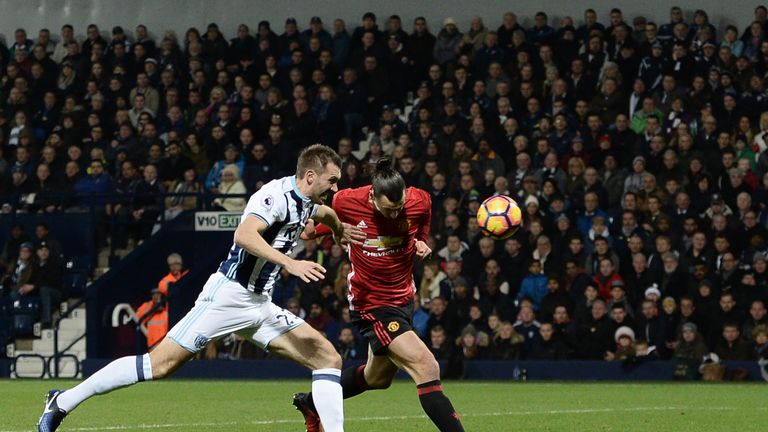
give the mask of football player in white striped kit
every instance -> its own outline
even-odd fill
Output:
[[[315,262],[293,260],[289,255],[309,219],[316,220],[333,227],[335,240],[343,246],[364,240],[365,234],[354,226],[341,223],[333,209],[322,204],[331,191],[336,191],[340,174],[341,159],[333,150],[318,143],[303,150],[299,156],[296,175],[275,180],[265,185],[250,198],[234,236],[234,242],[227,257],[207,281],[194,306],[185,317],[174,326],[163,341],[150,354],[123,357],[112,362],[75,387],[66,391],[52,390],[47,394],[44,412],[38,423],[38,432],[54,432],[64,418],[88,398],[143,381],[166,378],[212,341],[234,332],[273,353],[293,360],[313,371],[312,389],[324,429],[328,432],[343,432],[343,405],[340,381],[341,358],[328,340],[298,317],[271,302],[271,293],[281,268],[306,282],[322,280],[325,269]]]

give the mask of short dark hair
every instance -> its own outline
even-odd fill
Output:
[[[322,173],[328,163],[332,163],[339,167],[343,166],[342,165],[341,159],[337,153],[331,148],[321,144],[314,144],[304,149],[299,155],[296,172],[297,178],[302,179],[308,170],[314,170],[319,173]]]
[[[441,332],[445,332],[445,330],[443,326],[439,325],[436,325],[429,331],[437,333]]]
[[[393,168],[391,159],[387,158],[382,158],[377,161],[374,172],[371,178],[372,188],[375,197],[385,196],[394,203],[398,203],[402,200],[406,186],[404,179],[398,171]]]

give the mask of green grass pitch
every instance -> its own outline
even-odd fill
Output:
[[[739,431],[764,431],[768,426],[768,387],[763,383],[748,384],[600,383],[583,384],[575,383],[445,382],[445,390],[460,414],[467,432],[528,431]],[[64,421],[59,431],[304,431],[301,416],[291,405],[291,394],[309,389],[310,381],[202,381],[170,380],[142,384],[91,399]],[[382,431],[391,432],[436,430],[423,414],[413,384],[399,380],[389,390],[369,392],[345,402],[346,430],[351,432]],[[52,386],[66,388],[75,385],[75,381],[0,380],[0,432],[32,431],[41,412],[45,393]]]

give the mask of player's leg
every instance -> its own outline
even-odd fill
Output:
[[[341,373],[341,383],[344,400],[356,396],[368,390],[375,389],[384,389],[389,387],[398,369],[385,355],[375,356],[369,346],[368,362],[364,364],[346,368]],[[319,420],[313,392],[307,393],[298,393],[294,395],[293,404],[304,415],[307,432],[319,431]]]
[[[38,423],[38,431],[54,432],[65,416],[88,398],[143,381],[165,378],[191,358],[210,341],[221,335],[243,318],[229,309],[227,296],[220,294],[226,287],[226,279],[217,273],[209,278],[194,307],[169,333],[167,337],[149,354],[123,357],[112,362],[73,388],[65,391],[53,390],[48,393],[45,410]],[[250,322],[241,324],[241,328],[250,324]]]
[[[448,398],[444,395],[440,379],[440,372],[439,365],[430,351],[417,335],[411,330],[396,337],[388,346],[389,358],[400,368],[407,372],[417,384],[417,390],[422,407],[426,413],[440,431],[449,432],[456,432],[464,430],[459,417]]]
[[[47,432],[56,430],[63,418],[84,401],[96,395],[102,394],[143,381],[165,378],[191,358],[193,354],[182,348],[170,339],[166,338],[151,353],[137,356],[128,356],[117,359],[95,373],[75,387],[66,391],[52,390],[47,395],[44,412],[38,422],[38,430]]]
[[[58,406],[69,413],[85,400],[95,395],[107,393],[116,389],[144,381],[162,379],[168,376],[186,362],[194,355],[166,337],[151,353],[138,356],[129,356],[118,359],[109,364],[72,389],[66,391],[58,399]]]
[[[368,358],[366,364],[356,367],[345,369],[342,375],[342,384],[345,394],[345,398],[353,397],[367,390],[384,389],[389,388],[399,368],[390,360],[385,349],[378,353],[374,353],[373,349],[369,346]],[[348,376],[345,381],[345,374]]]
[[[317,331],[290,312],[270,303],[268,308],[264,308],[264,319],[254,334],[249,335],[241,331],[240,335],[248,338],[273,353],[292,360],[312,370],[312,390],[317,396],[317,412],[326,432],[342,432],[344,415],[342,391],[340,383],[341,375],[341,358],[330,342]]]

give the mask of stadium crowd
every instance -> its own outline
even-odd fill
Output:
[[[132,34],[117,26],[107,35],[93,24],[80,39],[70,25],[62,26],[57,42],[49,29],[38,30],[35,40],[22,28],[0,50],[0,188],[3,213],[95,212],[101,224],[118,223],[111,241],[121,247],[149,236],[158,217],[172,218],[185,210],[205,208],[242,211],[245,196],[270,180],[293,172],[299,149],[318,141],[337,149],[344,162],[340,187],[363,186],[376,160],[389,156],[408,183],[432,194],[432,260],[418,267],[415,325],[439,359],[554,359],[699,358],[714,350],[723,360],[768,358],[765,299],[768,295],[768,89],[768,9],[758,6],[752,22],[715,27],[704,10],[696,10],[688,21],[679,7],[671,8],[669,21],[656,23],[613,9],[604,24],[590,8],[579,22],[567,16],[554,24],[540,11],[529,28],[511,11],[490,24],[476,17],[466,29],[450,17],[438,22],[419,17],[407,25],[395,14],[381,22],[367,12],[359,24],[313,17],[303,30],[293,17],[278,25],[262,20],[254,30],[243,24],[231,40],[213,23],[178,36],[169,30],[156,40],[142,24]],[[326,242],[307,241],[300,257],[321,262],[328,270],[324,284],[307,285],[285,275],[274,299],[331,337],[345,358],[365,358],[366,349],[350,326],[345,294],[349,264],[341,248]],[[482,200],[494,194],[509,194],[524,209],[524,223],[514,236],[501,242],[483,236],[474,216]],[[14,293],[22,286],[7,261]],[[352,153],[363,145],[370,149],[359,159]]]

